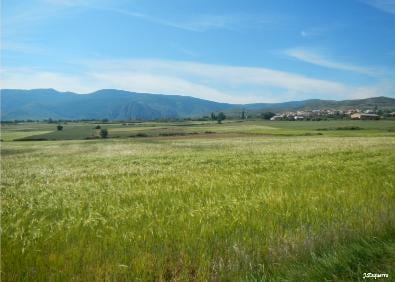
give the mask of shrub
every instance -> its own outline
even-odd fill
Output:
[[[212,112],[211,115],[211,120],[216,120],[217,118],[214,112]]]
[[[217,121],[220,125],[222,122],[222,121],[226,119],[226,115],[222,112],[220,112],[217,117]]]
[[[57,125],[57,129],[58,131],[62,131],[63,130],[63,126],[61,125]]]
[[[183,136],[187,134],[183,132],[162,132],[158,134],[160,135],[158,136]]]
[[[145,133],[138,133],[134,135],[129,136],[132,137],[149,137],[149,135]]]
[[[106,129],[102,129],[101,128],[100,133],[101,138],[107,138],[108,136],[108,130]]]
[[[245,111],[243,108],[241,115],[241,119],[243,120],[247,118],[247,116]]]
[[[265,113],[261,113],[261,118],[263,119],[270,120],[274,115],[275,117],[275,113],[271,112],[263,112]]]
[[[356,126],[346,126],[342,127],[337,127],[336,130],[362,130],[363,128]]]

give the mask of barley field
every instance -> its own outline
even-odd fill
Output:
[[[340,130],[316,130],[336,126],[322,123],[307,127],[300,122],[285,130],[286,122],[273,125],[252,123],[241,125],[200,125],[201,131],[192,126],[186,128],[195,134],[138,138],[114,138],[91,140],[23,141],[5,140],[1,145],[1,281],[363,281],[363,273],[387,273],[393,278],[395,266],[395,151],[394,122],[386,123],[378,129],[368,122],[357,124],[364,130],[346,131],[340,123]],[[40,135],[49,130],[47,124],[43,129],[33,128]],[[4,136],[21,136],[6,131],[2,128]]]

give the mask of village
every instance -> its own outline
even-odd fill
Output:
[[[347,119],[362,120],[376,120],[380,119],[384,117],[395,117],[395,112],[388,113],[384,113],[376,109],[372,109],[362,110],[357,108],[353,109],[342,110],[324,109],[307,110],[293,111],[289,111],[277,113],[269,119],[272,121],[287,120],[319,120],[327,118]]]

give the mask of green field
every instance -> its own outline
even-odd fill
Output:
[[[393,280],[395,265],[395,121],[335,121],[305,122],[231,121],[220,124],[209,122],[189,122],[159,123],[101,124],[113,138],[85,140],[99,135],[93,123],[67,123],[62,131],[56,131],[54,124],[30,124],[2,125],[1,164],[1,281],[280,281],[363,281],[363,273],[387,273]],[[12,139],[45,139],[49,141],[11,141]]]
[[[373,121],[356,121],[350,120],[340,121],[336,120],[328,121],[276,121],[278,122],[260,120],[248,121],[235,121],[230,120],[220,124],[209,121],[171,122],[120,123],[99,124],[95,123],[71,123],[63,124],[63,131],[56,130],[56,124],[34,123],[7,124],[2,126],[2,139],[5,141],[20,140],[24,141],[43,140],[82,140],[100,138],[100,129],[95,129],[98,125],[102,128],[108,129],[110,138],[128,138],[151,137],[185,136],[192,135],[206,136],[210,134],[220,135],[245,136],[249,135],[302,136],[322,135],[327,136],[395,136],[395,121],[391,120]]]

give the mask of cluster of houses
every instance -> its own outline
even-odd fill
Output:
[[[291,111],[280,113],[278,113],[269,120],[275,121],[278,120],[304,120],[317,119],[331,117],[348,117],[352,119],[361,120],[375,120],[380,119],[380,116],[376,114],[375,110],[368,110],[362,111],[358,109],[349,109],[344,111],[340,110],[316,109],[318,110],[311,110]]]

